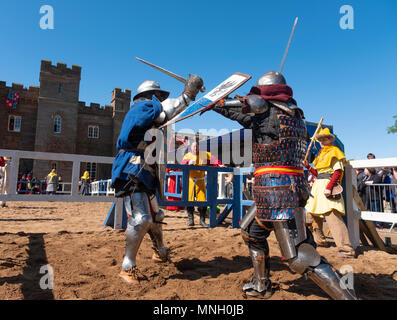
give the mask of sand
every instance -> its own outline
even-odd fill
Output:
[[[151,299],[236,300],[245,299],[241,290],[242,285],[251,280],[252,268],[247,248],[242,239],[239,230],[231,228],[231,220],[227,218],[223,226],[212,229],[205,229],[198,225],[191,227],[186,226],[187,219],[184,212],[166,211],[164,233],[165,245],[172,250],[171,262],[157,263],[151,259],[153,253],[149,236],[145,237],[137,258],[137,264],[143,276],[139,287],[131,287],[118,276],[125,248],[125,236],[123,231],[116,231],[109,227],[101,227],[110,207],[110,203],[87,203],[11,202],[8,208],[0,209],[0,299]],[[353,283],[360,299],[397,299],[397,255],[393,255],[368,247],[362,247],[362,253],[355,259],[343,259],[337,256],[337,251],[330,237],[331,248],[319,248],[319,252],[329,260],[337,270],[346,265],[352,266],[355,274]],[[286,263],[282,261],[276,240],[273,233],[269,239],[271,262],[271,277],[274,293],[271,299],[280,300],[328,300],[328,296],[312,282],[290,271]],[[40,273],[40,268],[47,265],[52,268],[54,276],[53,288],[41,289],[40,283],[49,284],[41,277],[48,275],[45,270]],[[196,214],[195,221],[199,219]]]

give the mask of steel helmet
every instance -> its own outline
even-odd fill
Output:
[[[286,81],[282,74],[278,72],[273,71],[269,71],[260,77],[257,83],[257,86],[269,85],[280,84],[286,85]]]
[[[150,80],[146,80],[140,84],[137,90],[137,94],[133,97],[133,101],[134,101],[142,96],[143,94],[151,92],[159,92],[161,96],[160,97],[160,101],[163,101],[167,99],[170,93],[170,92],[160,89],[160,86],[158,82]]]

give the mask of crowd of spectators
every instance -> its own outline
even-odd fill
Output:
[[[397,213],[397,167],[395,168],[372,168],[358,169],[356,170],[357,178],[357,190],[364,204],[369,211],[380,212],[388,212]],[[366,159],[375,159],[375,154],[369,153]],[[376,225],[381,228],[384,224],[377,222]]]

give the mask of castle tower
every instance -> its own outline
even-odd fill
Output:
[[[116,147],[117,140],[120,133],[123,121],[125,116],[130,109],[131,97],[131,90],[127,89],[123,92],[120,88],[115,88],[112,93],[112,98],[111,102],[113,109],[113,155],[115,156],[117,152]]]
[[[81,77],[81,67],[77,66],[73,66],[69,69],[65,63],[59,63],[55,66],[49,61],[41,60],[40,83],[40,88],[38,104],[35,144],[35,150],[42,152],[55,152],[72,154],[76,153],[76,146],[78,107],[80,81]],[[39,177],[44,177],[55,164],[48,161],[37,161],[34,166],[35,175]],[[57,171],[61,169],[65,176],[69,176],[69,170],[71,174],[71,163],[65,162],[56,162]]]

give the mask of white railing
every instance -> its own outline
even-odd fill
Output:
[[[104,195],[109,196],[114,195],[115,192],[113,188],[111,188],[111,179],[107,179],[109,180],[104,180],[96,181],[91,183],[91,195],[98,195],[96,196]]]
[[[358,247],[360,243],[359,224],[359,219],[374,221],[384,222],[393,224],[397,223],[397,214],[371,211],[360,211],[355,202],[353,194],[353,187],[357,188],[357,178],[355,169],[374,168],[390,168],[397,167],[397,158],[386,158],[384,159],[359,160],[351,161],[345,166],[346,184],[346,207],[349,236],[353,247]]]
[[[68,182],[61,182],[57,185],[59,186],[57,192],[57,194],[71,194],[71,189],[72,183]]]
[[[61,202],[116,202],[116,209],[114,223],[115,229],[121,229],[122,225],[122,219],[123,201],[110,195],[101,196],[83,196],[79,193],[79,189],[80,166],[82,162],[92,162],[106,164],[113,164],[114,157],[110,157],[83,155],[27,151],[0,149],[0,155],[2,156],[11,158],[10,167],[10,173],[7,178],[8,188],[8,194],[0,194],[0,201],[38,201]],[[17,179],[20,159],[48,160],[59,161],[68,161],[73,163],[72,172],[71,190],[69,194],[49,195],[42,194],[36,195],[17,194]]]

